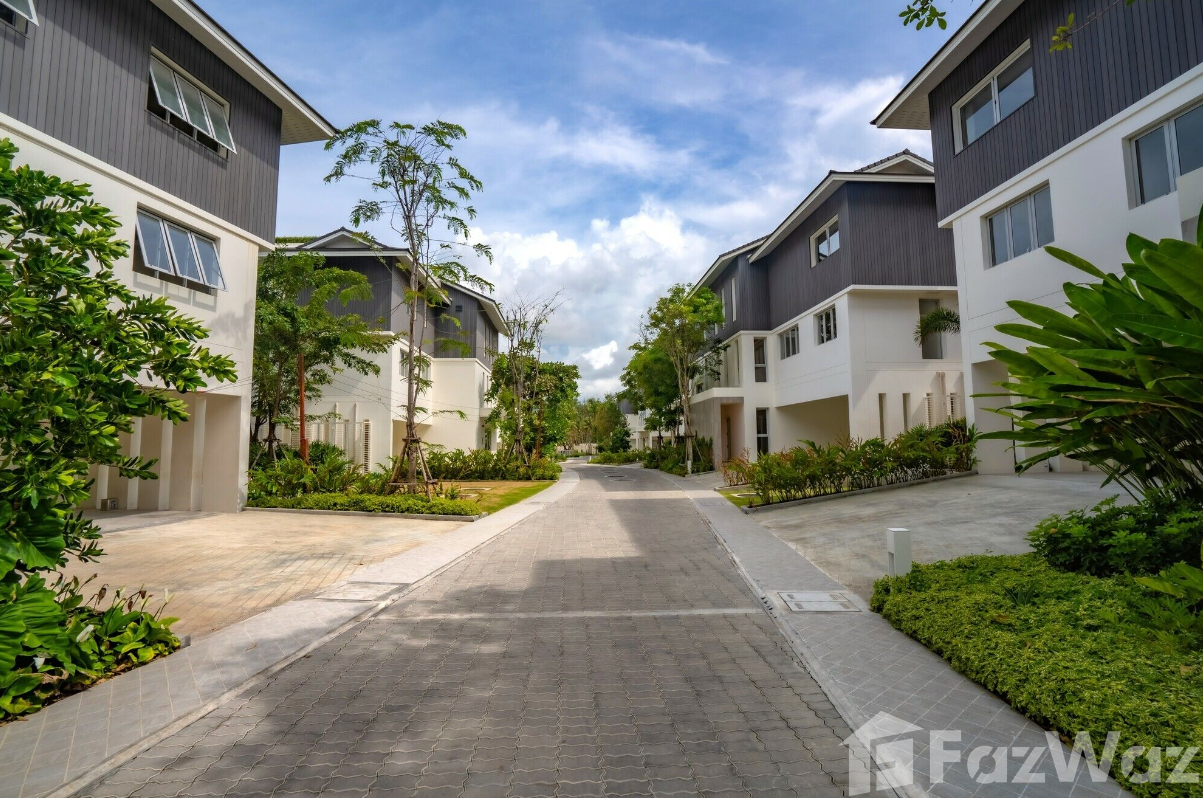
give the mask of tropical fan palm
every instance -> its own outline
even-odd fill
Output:
[[[1084,285],[1067,283],[1064,287],[1071,315],[1019,300],[1008,303],[1027,323],[998,324],[998,331],[1032,343],[1023,353],[993,342],[991,355],[1007,366],[1011,377],[1000,385],[1020,401],[996,411],[1013,419],[1016,429],[984,436],[1009,440],[1040,451],[1017,464],[1021,471],[1060,454],[1092,463],[1134,495],[1164,491],[1183,498],[1203,499],[1203,272],[1203,222],[1197,244],[1169,238],[1158,243],[1130,234],[1126,249],[1132,262],[1124,264],[1122,276],[1108,273],[1065,251],[1049,246],[1046,251],[1099,281]]]

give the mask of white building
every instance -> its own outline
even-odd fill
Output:
[[[726,321],[714,334],[726,344],[720,377],[699,379],[692,402],[696,435],[713,438],[719,460],[793,448],[801,439],[825,443],[848,438],[891,437],[917,424],[936,423],[962,414],[961,352],[955,336],[935,337],[922,346],[912,339],[919,316],[938,306],[957,308],[951,235],[935,226],[934,178],[931,164],[906,150],[853,172],[831,172],[771,234],[719,256],[696,285],[711,288],[723,301]]]
[[[987,393],[1007,377],[1004,367],[989,356],[988,340],[1023,350],[1024,343],[996,332],[995,325],[1019,320],[1007,302],[1020,300],[1065,310],[1064,282],[1086,282],[1090,278],[1040,249],[1050,243],[1074,253],[1106,271],[1117,272],[1127,259],[1124,240],[1131,231],[1153,240],[1194,236],[1203,186],[1203,2],[1119,4],[1073,35],[1073,49],[1049,52],[1049,39],[1072,11],[1082,20],[1110,3],[1099,0],[991,0],[984,3],[874,121],[880,127],[931,130],[939,224],[954,235],[967,394]],[[1010,451],[1003,442],[984,442],[978,447],[983,472],[1008,472],[1028,453]],[[1008,420],[987,410],[998,398],[971,400],[968,416],[982,430],[1007,429]],[[1058,457],[1049,463],[1055,470],[1081,470],[1081,463]]]
[[[111,209],[123,223],[122,236],[133,244],[131,257],[116,265],[116,275],[142,294],[168,297],[177,308],[200,321],[211,333],[206,346],[235,360],[238,380],[185,396],[191,420],[176,426],[152,417],[139,422],[123,442],[125,452],[158,459],[158,480],[125,480],[107,467],[95,472],[95,504],[115,499],[118,508],[237,511],[245,501],[255,289],[259,253],[274,240],[280,146],[329,138],[335,129],[194,3],[183,0],[0,0],[0,135],[19,146],[18,162],[64,178],[91,184],[97,202]]]
[[[490,385],[493,359],[504,324],[495,300],[458,284],[444,283],[439,286],[446,300],[427,322],[422,347],[430,358],[431,388],[420,396],[418,431],[424,442],[450,449],[495,449],[498,433],[488,430],[485,423],[491,409],[485,397]],[[307,414],[316,419],[308,424],[308,438],[338,444],[353,461],[370,469],[401,453],[404,445],[407,384],[404,356],[409,342],[401,338],[388,352],[371,356],[380,369],[379,375],[362,375],[346,370],[334,375],[333,384],[322,387],[320,400],[307,402]],[[323,255],[328,265],[364,274],[373,288],[372,300],[330,304],[333,313],[356,313],[386,333],[408,333],[408,309],[404,299],[409,280],[410,253],[404,248],[375,248],[354,232],[343,228],[290,248]],[[299,431],[292,434],[298,443]]]

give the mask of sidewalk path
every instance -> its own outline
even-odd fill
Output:
[[[952,670],[944,660],[867,609],[865,603],[756,521],[719,495],[701,478],[678,478],[663,473],[662,478],[684,491],[703,514],[767,604],[812,674],[855,728],[883,712],[926,731],[953,730],[961,733],[960,741],[948,747],[963,754],[960,763],[947,767],[942,784],[929,784],[929,758],[922,734],[915,748],[916,787],[902,788],[907,794],[957,798],[971,796],[1105,798],[1130,795],[1109,778],[1095,781],[1083,765],[1072,783],[1059,782],[1051,757],[1046,751],[1033,771],[1044,783],[983,784],[969,775],[966,753],[980,746],[1011,749],[1004,767],[1013,781],[1032,750],[1048,747],[1044,730],[984,688]],[[854,612],[792,612],[779,593],[785,591],[841,591],[859,610]],[[986,757],[980,772],[990,773],[995,767],[991,757]],[[1067,760],[1070,752],[1061,747],[1059,754]],[[879,544],[884,548],[884,524]]]
[[[579,487],[374,615],[132,760],[83,793],[91,796],[322,795],[440,798],[701,794],[709,796],[842,796],[847,778],[846,725],[816,682],[796,663],[779,631],[684,494],[643,470],[581,467]]]

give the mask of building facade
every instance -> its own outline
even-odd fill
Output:
[[[993,0],[983,4],[874,121],[879,127],[931,130],[939,225],[954,235],[967,394],[987,393],[1006,378],[1005,368],[989,356],[989,340],[1022,349],[1022,342],[996,332],[996,325],[1019,319],[1007,303],[1018,299],[1064,310],[1063,283],[1090,279],[1042,250],[1049,243],[1074,253],[1106,271],[1117,271],[1126,260],[1125,239],[1131,231],[1153,240],[1193,236],[1203,198],[1203,2],[1112,4],[1106,0]],[[992,440],[980,444],[981,471],[1006,473],[1028,453]],[[984,397],[969,402],[968,417],[982,430],[1006,429],[1009,421],[988,410],[1002,400]],[[1049,52],[1050,38],[1072,11],[1079,21],[1099,17],[1073,35],[1073,49]],[[1056,470],[1081,470],[1080,463],[1059,457],[1049,464]]]
[[[495,449],[498,434],[485,426],[491,407],[485,397],[490,387],[493,360],[504,324],[495,300],[461,285],[445,283],[438,286],[446,301],[437,308],[423,308],[417,323],[420,332],[424,325],[423,350],[430,359],[430,388],[419,397],[418,431],[424,442],[450,449]],[[308,424],[308,438],[338,445],[352,461],[370,469],[403,451],[405,431],[404,415],[408,385],[404,357],[410,344],[402,337],[387,352],[369,356],[380,369],[379,375],[363,375],[345,370],[335,375],[332,384],[323,387],[320,400],[307,402],[307,412],[314,420]],[[345,306],[333,300],[328,308],[335,314],[356,313],[386,334],[408,333],[409,317],[405,294],[409,281],[410,256],[408,250],[384,248],[345,228],[289,248],[322,255],[329,265],[363,274],[374,291],[371,300],[353,300]]]
[[[891,437],[918,423],[936,423],[962,413],[961,352],[956,336],[941,336],[922,345],[912,339],[919,315],[940,306],[957,308],[952,235],[937,228],[932,164],[907,150],[853,172],[831,172],[771,234],[719,256],[696,286],[710,288],[723,301],[725,321],[714,333],[725,345],[719,376],[699,378],[692,401],[697,436],[714,438],[716,459],[724,460],[788,449],[805,439],[825,443],[847,438]]]
[[[126,480],[107,467],[95,471],[94,502],[123,509],[239,510],[245,500],[255,288],[259,253],[274,240],[280,146],[326,139],[335,129],[190,0],[5,0],[0,3],[0,135],[19,147],[18,163],[91,185],[97,202],[111,209],[123,225],[122,236],[132,244],[130,257],[115,266],[117,276],[143,295],[164,296],[211,331],[206,345],[236,362],[238,382],[213,386],[183,397],[189,408],[189,422],[173,426],[156,418],[141,419],[123,442],[125,452],[158,459],[158,480]]]

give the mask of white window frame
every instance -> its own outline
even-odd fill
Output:
[[[953,106],[952,120],[954,128],[955,153],[959,153],[972,142],[964,142],[962,119],[962,109],[987,86],[991,87],[991,106],[993,110],[994,122],[990,129],[994,128],[1006,118],[1000,115],[997,80],[1002,72],[1031,50],[1031,39],[1022,44],[971,89],[962,96]],[[1033,96],[1015,109],[1016,110],[1035,98],[1036,94],[1033,88]],[[1033,77],[1035,70],[1035,64],[1033,58]],[[979,140],[981,136],[974,140]]]
[[[1140,178],[1140,164],[1136,141],[1160,129],[1163,133],[1167,149],[1170,190],[1163,197],[1177,192],[1177,181],[1182,176],[1177,134],[1177,123],[1178,119],[1202,107],[1203,103],[1195,101],[1192,105],[1177,110],[1154,124],[1140,130],[1126,140],[1126,150],[1128,165],[1128,178],[1130,194],[1130,207],[1135,208],[1161,197],[1146,200],[1143,196]]]
[[[810,246],[812,258],[811,268],[815,267],[821,262],[829,258],[836,252],[838,252],[842,243],[842,235],[840,241],[835,250],[831,251],[820,259],[818,250],[819,240],[820,236],[826,236],[830,241],[830,229],[839,225],[839,216],[837,215],[832,218],[812,235]]]
[[[816,345],[822,345],[834,340],[838,337],[838,331],[836,309],[836,305],[831,305],[815,313],[816,326]]]
[[[782,360],[798,355],[800,351],[799,326],[795,324],[778,334],[779,346],[779,355]],[[792,341],[792,347],[789,345]]]
[[[175,81],[175,90],[184,110],[184,116],[165,106],[161,101],[159,91],[150,75],[150,66],[148,65],[147,78],[151,83],[151,89],[155,94],[156,100],[166,111],[169,118],[176,118],[193,129],[194,137],[199,134],[216,143],[220,149],[234,154],[238,152],[230,123],[231,107],[229,103],[155,48],[151,49],[151,59],[156,60],[170,71]],[[201,109],[208,130],[203,129],[186,116],[190,113],[181,84],[187,84],[199,92]],[[216,128],[212,121],[211,106],[215,106],[224,113],[225,128],[229,133],[229,141],[223,141],[218,138]]]
[[[22,10],[13,5],[9,0],[0,0],[0,4],[11,11],[16,18],[14,26],[19,32],[24,33],[28,24],[39,25],[39,20],[36,9],[36,0],[28,0],[30,13],[29,15],[25,14]]]
[[[983,231],[985,242],[985,263],[987,269],[995,268],[1022,256],[1034,253],[1056,240],[1056,225],[1054,220],[1053,229],[1053,238],[1045,245],[1040,245],[1034,196],[1044,191],[1049,191],[1051,204],[1051,189],[1049,184],[1045,183],[1008,202],[1004,205],[983,216]],[[1028,218],[1033,237],[1031,249],[1020,255],[1013,254],[1013,234],[1010,208],[1025,202],[1029,203]],[[1006,214],[1008,257],[995,263],[991,220],[1001,214]]]
[[[165,218],[155,211],[145,208],[139,207],[137,213],[155,220],[159,223],[162,235],[167,247],[167,253],[171,270],[168,272],[157,268],[146,262],[144,246],[141,242],[142,231],[139,222],[135,224],[136,236],[145,268],[157,275],[165,274],[183,281],[188,286],[205,290],[228,290],[221,262],[219,241],[179,223]],[[200,281],[180,273],[175,249],[176,245],[169,235],[170,228],[174,228],[187,234],[192,254],[201,276]],[[210,284],[196,242],[197,238],[204,239],[211,244],[217,257],[217,282]]]
[[[731,307],[731,315],[730,322],[735,324],[738,320],[738,313],[737,290],[736,283],[734,279],[730,283]]]
[[[756,408],[754,416],[755,430],[755,437],[757,448],[757,455],[768,454],[771,450],[769,442],[769,425],[770,417],[768,408]],[[763,412],[765,432],[761,433],[759,427],[759,421]],[[764,444],[764,452],[760,452],[760,442],[763,438]]]
[[[768,383],[768,369],[767,340],[763,337],[756,336],[753,340],[754,382],[761,383]],[[756,342],[760,342],[760,354],[764,360],[757,360],[756,355],[757,349]],[[763,371],[764,379],[758,379],[758,373]]]

